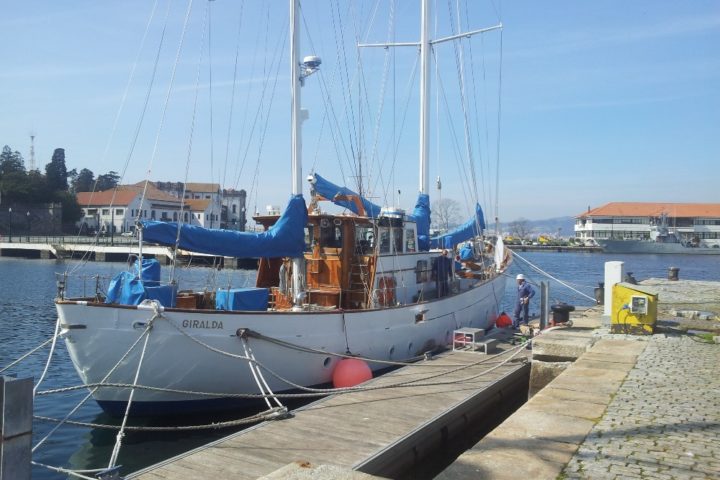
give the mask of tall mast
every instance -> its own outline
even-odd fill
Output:
[[[464,32],[433,40],[430,39],[429,31],[430,25],[430,0],[420,0],[421,6],[421,37],[420,42],[402,42],[384,43],[358,44],[358,47],[377,47],[381,48],[396,47],[420,47],[420,113],[419,136],[420,149],[419,154],[419,194],[429,194],[429,169],[428,165],[429,153],[429,109],[430,87],[430,54],[432,46],[438,44],[463,38],[468,38],[474,35],[502,28],[502,24],[480,29]]]
[[[297,195],[302,193],[302,163],[301,152],[302,148],[301,129],[301,87],[303,82],[300,70],[300,66],[299,45],[300,41],[299,28],[299,0],[290,0],[290,23],[291,33],[290,37],[291,87],[291,166],[292,194]]]
[[[429,147],[429,108],[430,88],[430,53],[431,45],[429,36],[430,4],[430,0],[421,0],[421,25],[420,54],[420,113],[419,136],[420,145],[419,154],[419,194],[429,194],[429,180],[428,169]]]

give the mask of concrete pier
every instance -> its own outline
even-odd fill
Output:
[[[714,303],[720,282],[703,282],[699,290],[697,284],[651,279],[648,283],[666,290],[664,298],[661,290],[659,331],[653,336],[612,335],[603,324],[600,308],[584,311],[572,322],[583,327],[580,331],[553,332],[535,340],[531,392],[537,392],[527,403],[492,432],[466,452],[436,478],[447,480],[484,478],[491,479],[643,479],[655,480],[720,478],[720,381],[717,368],[720,363],[720,345],[710,343],[709,336],[699,337],[684,335],[683,330],[702,327],[709,332],[717,332],[720,306]],[[708,318],[685,318],[677,315],[680,309],[703,306]]]

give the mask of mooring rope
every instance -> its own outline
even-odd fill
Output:
[[[33,398],[35,397],[37,390],[45,378],[51,362],[54,352],[57,341],[59,328],[60,328],[60,317],[58,317],[56,323],[54,333],[52,338],[52,342],[49,354],[43,371],[39,379],[35,385],[33,389]]]
[[[31,451],[33,453],[53,435],[58,428],[64,423],[94,394],[97,389],[95,388],[90,391],[64,418],[61,422],[57,425],[34,446]],[[149,329],[146,327],[142,334],[138,337],[118,361],[110,370],[101,381],[101,383],[106,381],[115,371],[119,366],[136,346],[144,336],[148,333]]]
[[[11,368],[21,362],[26,358],[30,356],[54,340],[54,337],[48,339],[39,345],[12,362],[4,368],[0,369],[0,374],[7,370]]]
[[[246,355],[254,361],[248,363],[251,373],[260,391],[263,395],[263,398],[270,410],[272,407],[269,397],[274,400],[279,408],[285,408],[284,406],[274,394],[257,366],[257,362],[250,346],[245,337],[241,337],[241,342]]]
[[[521,260],[527,264],[533,269],[542,274],[564,286],[574,292],[590,300],[594,303],[596,303],[596,299],[576,289],[567,283],[562,281],[543,270],[514,251],[512,251],[512,255],[516,257]]]
[[[83,474],[83,473],[96,472],[100,472],[106,469],[88,470],[72,470],[54,466],[48,465],[38,462],[31,460],[31,464],[45,468],[56,472],[61,473],[67,474],[79,478],[89,480],[97,480],[97,477],[90,477]]]
[[[135,387],[137,384],[150,337],[150,333],[155,319],[161,316],[158,302],[153,302],[154,314],[152,318],[147,324],[145,337],[142,349],[133,381],[125,412],[120,429],[116,437],[116,442],[113,449],[108,466],[108,470],[114,467],[118,457],[124,435],[124,430],[126,426],[130,411],[136,389]]]

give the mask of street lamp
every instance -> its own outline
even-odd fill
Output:
[[[9,241],[12,242],[12,208],[10,207],[8,208],[9,216]]]
[[[30,213],[29,211],[26,212],[27,223],[27,227],[28,243],[29,241],[29,237],[31,232]]]

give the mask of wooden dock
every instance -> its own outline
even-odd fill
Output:
[[[283,420],[265,422],[205,446],[132,474],[126,478],[148,480],[198,478],[254,479],[270,474],[292,462],[307,462],[313,465],[331,465],[379,476],[394,477],[416,464],[441,445],[463,433],[472,425],[484,419],[497,417],[497,409],[512,403],[525,401],[530,367],[526,360],[531,351],[523,350],[509,362],[509,355],[487,355],[475,352],[447,352],[432,359],[399,369],[369,382],[364,385],[379,386],[414,381],[422,385],[368,390],[327,397],[295,411],[293,417]],[[512,346],[500,343],[500,351],[508,350]]]

